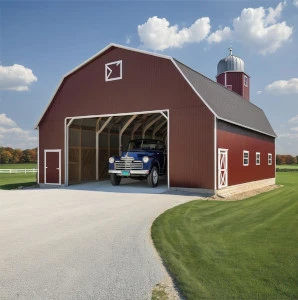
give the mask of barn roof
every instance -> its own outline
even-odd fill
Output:
[[[174,59],[177,66],[194,89],[206,103],[216,116],[218,119],[260,132],[268,135],[276,137],[276,135],[269,122],[263,110],[234,92],[226,88],[220,84],[208,78],[197,72],[180,62]]]
[[[37,129],[39,125],[56,95],[65,78],[69,76],[99,56],[112,47],[125,49],[131,51],[138,52],[170,60],[174,64],[196,93],[217,118],[233,124],[263,133],[275,137],[277,137],[263,111],[255,105],[241,97],[236,93],[228,89],[197,72],[169,56],[157,54],[142,50],[127,47],[115,44],[110,44],[95,55],[65,75],[61,81],[52,98],[35,127]]]

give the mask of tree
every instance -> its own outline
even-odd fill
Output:
[[[23,154],[23,151],[20,149],[15,149],[14,148],[13,153],[12,163],[19,163],[21,158]]]
[[[2,150],[1,157],[1,163],[6,164],[11,163],[12,161],[13,156],[10,151],[6,150],[4,150],[3,152]]]

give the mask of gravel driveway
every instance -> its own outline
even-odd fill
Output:
[[[194,196],[144,193],[114,192],[90,191],[77,189],[37,189],[32,190],[0,191],[0,299],[150,299],[151,291],[155,284],[165,279],[167,275],[151,243],[150,236],[150,228],[153,221],[157,216],[167,209],[174,206],[198,198]]]

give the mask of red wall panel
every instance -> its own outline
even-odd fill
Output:
[[[275,178],[275,139],[271,137],[242,128],[222,121],[217,121],[217,147],[220,148],[228,149],[228,184],[229,186],[242,183],[271,178]],[[249,166],[243,166],[243,150],[249,151]],[[261,161],[260,165],[256,165],[256,152],[260,152],[261,156]],[[268,165],[268,153],[272,153],[272,165]]]
[[[170,123],[170,186],[213,189],[213,178],[214,160],[213,153],[214,125],[213,116],[194,92],[170,60],[118,48],[111,48],[66,78],[63,82],[39,125],[40,143],[40,182],[43,182],[43,149],[62,149],[62,180],[64,184],[64,121],[65,117],[110,114],[169,109]],[[105,63],[122,60],[123,76],[121,80],[105,82]]]

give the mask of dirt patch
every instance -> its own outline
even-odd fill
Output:
[[[255,189],[248,191],[231,195],[226,197],[222,197],[218,195],[215,195],[208,199],[209,200],[213,200],[232,201],[243,200],[247,198],[252,197],[259,194],[273,190],[284,186],[280,185],[271,185],[261,188]]]

